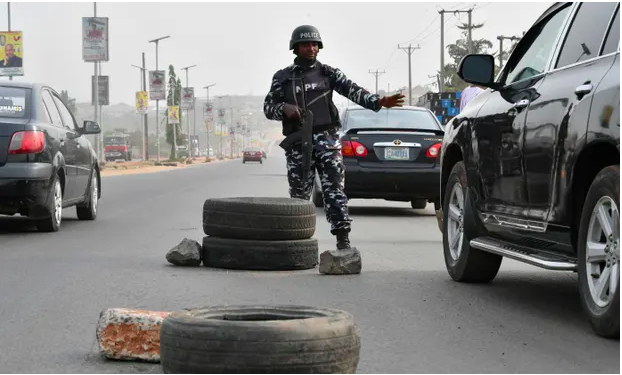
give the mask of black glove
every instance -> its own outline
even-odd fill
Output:
[[[292,119],[301,119],[301,114],[300,110],[297,106],[290,104],[285,104],[283,110],[286,117]]]

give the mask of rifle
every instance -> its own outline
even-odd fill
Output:
[[[311,163],[313,152],[313,127],[314,117],[313,113],[309,110],[305,110],[302,114],[302,128],[301,132],[302,140],[302,175],[301,179],[302,189],[306,186],[306,184],[311,167]]]
[[[289,135],[283,140],[280,142],[279,146],[286,151],[294,145],[301,143],[302,161],[302,187],[306,184],[311,164],[313,149],[313,130],[314,114],[309,110],[301,110],[302,122],[302,129]]]

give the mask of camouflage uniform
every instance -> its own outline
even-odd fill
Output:
[[[327,219],[331,226],[331,233],[335,234],[340,230],[350,231],[350,221],[347,205],[348,200],[344,192],[344,173],[345,169],[341,152],[341,146],[337,132],[341,125],[337,116],[331,125],[327,127],[314,129],[313,140],[313,155],[306,185],[301,187],[302,156],[300,143],[286,151],[289,188],[289,193],[292,198],[310,199],[315,179],[315,171],[319,172],[324,199],[324,205]],[[379,95],[372,94],[347,78],[343,72],[338,69],[322,64],[317,61],[307,68],[296,63],[297,58],[292,65],[276,73],[273,78],[271,88],[265,99],[263,110],[267,119],[284,121],[285,98],[282,77],[289,75],[300,76],[310,69],[323,69],[324,74],[328,77],[329,89],[337,92],[350,100],[363,107],[378,112],[381,108]],[[292,133],[292,129],[287,129],[284,124],[283,134],[287,136]]]

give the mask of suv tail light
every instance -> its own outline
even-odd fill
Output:
[[[431,158],[437,158],[438,155],[440,150],[441,144],[440,142],[429,147],[427,151],[426,152],[426,157]]]
[[[21,131],[13,134],[9,147],[8,154],[24,154],[39,153],[43,151],[45,147],[45,133],[38,131]]]
[[[354,141],[342,141],[342,155],[345,157],[367,157],[368,152],[365,146],[358,142]]]

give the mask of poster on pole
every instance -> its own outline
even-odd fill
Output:
[[[166,99],[166,86],[165,77],[166,75],[164,70],[160,70],[156,71],[149,71],[149,94],[151,100],[162,100]]]
[[[109,76],[103,76],[99,75],[98,78],[98,105],[102,106],[105,105],[109,105]],[[95,89],[94,91],[95,80],[94,76],[90,76],[92,77],[91,87],[92,85],[92,94],[91,105],[94,105],[95,101]]]
[[[206,131],[211,134],[213,131],[213,118],[206,118],[204,122]]]
[[[136,94],[136,113],[144,115],[144,114],[148,114],[148,93],[145,91],[137,91]]]
[[[219,109],[219,118],[223,119],[224,118],[226,113],[225,110],[226,109]]]
[[[181,101],[181,109],[184,110],[193,110],[194,108],[194,88],[192,87],[183,87],[181,91],[182,100]]]
[[[213,105],[211,102],[207,102],[204,104],[203,113],[204,118],[208,119],[212,119],[213,117]]]
[[[23,37],[21,31],[0,31],[0,76],[24,76],[23,61]]]
[[[82,17],[82,57],[85,62],[96,62],[109,61],[109,38],[108,17]]]
[[[179,124],[179,106],[168,106],[168,123],[171,124]]]

